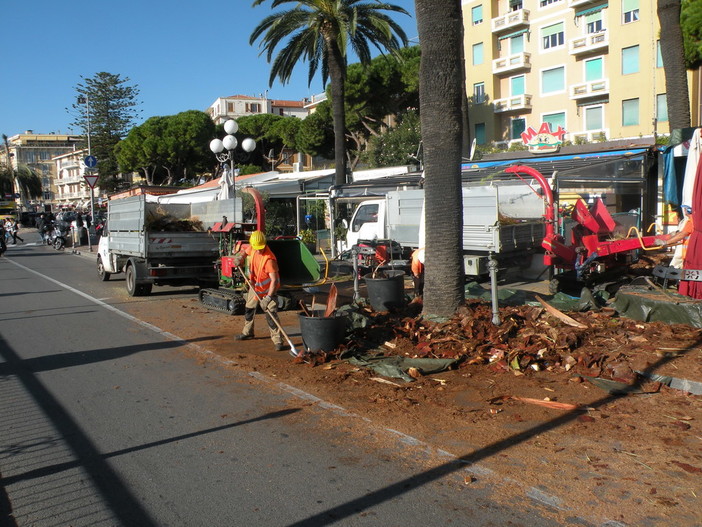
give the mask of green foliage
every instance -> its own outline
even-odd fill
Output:
[[[197,172],[207,169],[212,164],[212,156],[207,146],[214,135],[215,127],[207,113],[191,110],[171,116],[152,117],[139,126],[132,128],[127,137],[116,146],[115,153],[121,170],[126,171],[139,170],[143,172],[149,184],[163,184],[172,185],[183,179],[194,177]]]
[[[6,165],[0,165],[0,194],[10,194],[19,191],[24,199],[40,198],[43,196],[41,178],[29,166],[21,165],[16,169]],[[14,184],[19,185],[19,190]]]
[[[307,154],[314,156],[319,156],[327,158],[332,158],[334,149],[334,140],[333,125],[330,111],[324,111],[330,108],[329,103],[325,101],[318,108],[316,112],[311,114],[301,121],[296,138],[296,143],[299,150]]]
[[[114,148],[121,139],[127,136],[129,130],[139,114],[137,97],[139,93],[138,87],[127,84],[130,78],[122,78],[117,74],[100,72],[89,78],[81,76],[82,82],[76,85],[75,89],[78,96],[84,98],[80,102],[76,101],[70,108],[74,118],[72,125],[85,131],[86,137],[90,129],[91,152],[98,160],[99,187],[109,191],[114,190],[117,184],[116,177],[119,171]]]
[[[371,168],[409,164],[414,164],[418,162],[416,155],[421,139],[421,130],[418,111],[410,110],[398,116],[398,123],[394,128],[370,138],[367,150],[362,158]]]
[[[696,69],[702,65],[702,3],[698,0],[683,0],[681,6],[681,16],[680,20],[682,32],[686,65],[688,69]]]
[[[352,49],[364,65],[371,61],[371,45],[376,48],[388,50],[395,55],[402,46],[406,46],[407,38],[401,26],[384,12],[389,11],[408,15],[406,10],[396,5],[380,2],[361,2],[357,0],[339,0],[335,1],[309,0],[302,2],[298,0],[272,0],[272,8],[290,4],[293,8],[271,14],[259,23],[250,36],[250,44],[260,40],[260,48],[271,65],[270,84],[277,78],[284,84],[288,82],[296,65],[301,62],[307,62],[309,67],[308,81],[310,85],[321,65],[322,82],[330,81],[334,121],[336,184],[344,183],[346,178],[346,146],[344,81],[346,74],[348,47]],[[264,4],[267,0],[255,0],[253,6]],[[282,43],[282,50],[276,51]]]
[[[317,240],[316,232],[309,228],[300,231],[300,235],[299,236],[301,241],[306,244],[315,244]]]

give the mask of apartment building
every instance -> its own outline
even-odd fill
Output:
[[[57,210],[69,208],[89,209],[91,195],[90,188],[84,177],[88,173],[84,164],[84,160],[88,153],[87,149],[76,150],[76,151],[54,157],[53,160],[56,166],[56,175],[54,182],[56,190],[52,203]],[[99,187],[95,186],[93,190],[93,195],[96,199],[101,199],[102,193]]]
[[[39,206],[53,202],[56,192],[55,180],[57,173],[57,168],[53,158],[76,151],[83,143],[85,139],[81,136],[54,134],[35,134],[32,130],[28,130],[24,133],[18,134],[8,138],[10,162],[15,169],[21,165],[27,166],[35,171],[42,181],[43,197],[21,204],[25,206]],[[4,148],[0,156],[0,163],[6,162]]]
[[[521,134],[531,128],[538,131],[543,123],[549,123],[551,131],[566,130],[563,140],[582,142],[647,137],[669,133],[664,72],[660,51],[659,28],[655,0],[463,0],[465,36],[466,86],[471,106],[470,115],[471,131],[478,144],[522,142]],[[699,76],[690,74],[691,105],[697,106]]]

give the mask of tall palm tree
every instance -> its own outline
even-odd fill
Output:
[[[688,83],[684,52],[683,37],[680,21],[681,7],[681,0],[657,0],[657,12],[661,29],[660,34],[660,45],[665,77],[669,122],[671,130],[691,127],[691,121]]]
[[[12,164],[10,152],[8,136],[2,133],[2,139],[5,152],[6,165],[0,165],[0,195],[20,193],[25,199],[38,198],[42,196],[42,185],[40,177],[30,168],[21,164],[15,169]]]
[[[464,299],[464,275],[462,253],[463,219],[462,215],[461,158],[463,129],[464,69],[462,62],[462,17],[460,0],[415,0],[421,50],[420,74],[419,81],[421,126],[425,174],[426,265],[423,315],[451,316]]]
[[[251,34],[250,44],[261,38],[260,46],[272,65],[269,82],[271,86],[277,77],[284,84],[288,82],[296,64],[302,60],[309,62],[309,85],[321,65],[322,82],[330,81],[335,141],[335,183],[340,184],[346,183],[346,168],[344,86],[346,74],[347,54],[349,45],[364,65],[371,61],[371,45],[381,51],[387,50],[395,54],[401,46],[407,46],[407,38],[401,27],[383,11],[391,11],[408,15],[406,10],[393,4],[358,0],[272,0],[272,9],[287,4],[295,4],[291,9],[270,15],[260,22]],[[267,0],[254,0],[253,7],[263,4]],[[284,42],[283,47],[273,59],[276,48]]]

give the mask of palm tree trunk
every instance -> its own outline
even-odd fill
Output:
[[[416,0],[415,4],[422,52],[420,68],[420,110],[425,172],[426,265],[423,315],[451,316],[464,299],[464,276],[462,252],[462,228],[461,158],[463,123],[463,67],[461,63],[462,21],[460,0]]]
[[[657,11],[661,29],[660,34],[660,45],[664,68],[666,88],[666,95],[670,130],[688,128],[691,124],[688,83],[684,55],[682,30],[680,24],[681,0],[658,0]]]
[[[345,62],[334,40],[330,40],[327,45],[330,83],[331,91],[333,124],[335,140],[334,141],[335,145],[334,149],[335,153],[335,185],[341,185],[346,183],[347,161],[345,143]]]

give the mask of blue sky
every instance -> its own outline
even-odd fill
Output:
[[[117,2],[102,0],[75,0],[71,2],[37,0],[32,2],[5,2],[2,8],[2,27],[0,44],[3,54],[0,79],[0,132],[11,136],[29,130],[39,133],[82,133],[68,127],[73,118],[65,111],[75,100],[75,85],[101,71],[129,78],[140,90],[142,120],[155,115],[171,115],[191,109],[204,110],[218,97],[238,94],[257,95],[267,91],[270,99],[297,100],[324,91],[319,75],[308,88],[306,63],[299,64],[289,84],[268,86],[270,66],[248,42],[252,29],[271,12],[270,2],[253,9],[251,0],[234,0],[219,2],[207,0],[124,0]],[[411,40],[417,38],[413,0],[389,0],[408,11],[412,16],[394,15]]]

